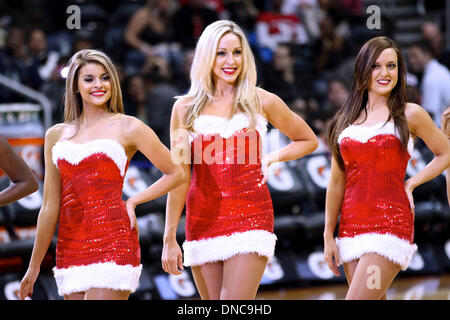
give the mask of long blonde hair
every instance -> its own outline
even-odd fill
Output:
[[[187,122],[186,129],[192,130],[194,120],[199,116],[205,104],[213,98],[214,92],[214,87],[212,71],[219,41],[224,35],[231,32],[238,36],[241,41],[243,62],[241,72],[237,80],[237,91],[233,101],[232,115],[239,110],[247,114],[250,120],[250,128],[254,129],[256,126],[256,117],[261,108],[261,103],[257,92],[256,85],[257,78],[255,60],[249,44],[241,28],[234,22],[227,20],[219,20],[207,26],[201,35],[197,43],[193,60],[190,72],[191,85],[189,91],[184,95],[174,97],[177,99],[186,99],[189,108],[187,114]]]
[[[89,63],[96,63],[102,65],[106,70],[111,80],[111,97],[107,103],[108,111],[114,113],[124,113],[124,109],[122,99],[122,95],[118,76],[114,66],[110,58],[104,53],[100,51],[91,49],[85,49],[79,51],[72,56],[69,62],[69,68],[66,80],[64,102],[64,122],[68,123],[78,119],[83,115],[83,107],[81,97],[79,93],[77,93],[78,87],[78,80],[79,70],[85,65]]]

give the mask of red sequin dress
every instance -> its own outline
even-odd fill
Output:
[[[130,228],[130,222],[122,195],[124,177],[128,164],[124,148],[116,140],[104,139],[98,139],[83,143],[74,143],[68,140],[59,141],[54,146],[52,152],[52,158],[60,173],[61,181],[61,198],[56,257],[56,266],[53,270],[60,296],[76,292],[82,292],[92,288],[104,288],[135,291],[137,287],[142,267],[140,263],[140,250],[136,230]]]
[[[359,258],[365,253],[377,253],[402,266],[403,271],[407,268],[417,248],[413,242],[414,226],[414,219],[404,187],[405,172],[413,147],[412,138],[408,144],[408,151],[404,150],[399,137],[392,121],[386,124],[380,123],[367,127],[356,125],[351,125],[342,131],[338,139],[341,154],[345,164],[346,181],[344,197],[342,203],[337,242],[340,256],[342,262],[348,262]]]
[[[237,113],[230,119],[215,116],[203,115],[195,119],[191,139],[192,171],[191,182],[186,201],[186,240],[183,245],[185,266],[201,265],[210,262],[223,261],[237,254],[254,253],[271,258],[274,253],[276,237],[273,233],[273,225],[274,219],[272,202],[267,185],[261,183],[262,176],[260,159],[261,143],[267,129],[267,120],[258,114],[256,130],[248,130],[250,120],[242,113]]]

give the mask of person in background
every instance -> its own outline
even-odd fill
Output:
[[[434,123],[426,111],[418,105],[406,101],[406,69],[403,58],[397,44],[388,37],[376,37],[364,43],[355,60],[353,83],[349,96],[331,121],[328,133],[329,146],[332,152],[331,175],[326,195],[324,241],[324,256],[329,268],[334,274],[339,275],[338,267],[343,264],[349,288],[345,299],[385,299],[387,290],[400,270],[407,270],[417,248],[414,242],[414,207],[413,190],[418,186],[434,178],[450,165],[450,144]],[[434,154],[434,159],[421,171],[405,181],[406,168],[414,146],[413,137],[420,137]],[[375,269],[378,276],[376,286],[368,285]],[[334,235],[340,212],[339,229],[337,239]]]
[[[48,81],[51,77],[54,71],[58,64],[60,58],[60,54],[54,50],[50,50],[47,45],[47,41],[45,31],[40,28],[35,28],[30,31],[28,38],[28,47],[31,55],[37,64],[38,70],[40,76],[43,81]]]
[[[421,77],[420,84],[421,101],[425,110],[431,114],[436,126],[440,126],[440,115],[443,113],[444,109],[450,105],[450,71],[436,60],[433,55],[433,50],[428,41],[419,41],[410,45],[408,52],[408,61],[412,72],[417,74]]]

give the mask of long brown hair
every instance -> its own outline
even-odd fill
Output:
[[[365,114],[365,120],[367,116],[368,91],[371,77],[372,67],[381,53],[388,48],[392,48],[396,52],[398,69],[398,80],[389,97],[387,103],[389,111],[389,116],[386,123],[393,119],[395,127],[399,133],[402,144],[406,151],[410,133],[405,114],[405,108],[407,100],[406,89],[406,69],[403,57],[397,44],[391,39],[384,36],[380,36],[371,39],[364,44],[360,50],[355,60],[352,87],[349,95],[341,108],[340,108],[331,121],[328,130],[328,144],[334,156],[338,161],[341,168],[344,169],[344,164],[337,141],[340,134],[348,125],[353,124],[363,110]]]
[[[64,99],[64,122],[67,123],[79,119],[83,114],[82,102],[81,97],[77,92],[77,86],[79,70],[85,65],[89,63],[96,63],[102,65],[107,72],[111,80],[111,97],[107,103],[108,111],[114,113],[124,113],[120,84],[116,70],[110,58],[104,53],[98,50],[89,49],[85,49],[79,51],[73,55],[68,64],[69,68],[68,74],[66,80],[66,89]]]

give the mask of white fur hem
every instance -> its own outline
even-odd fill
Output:
[[[350,237],[336,238],[336,242],[338,246],[341,263],[345,263],[359,258],[366,253],[377,253],[385,257],[391,261],[401,266],[403,271],[407,269],[417,249],[417,245],[409,242],[396,236],[389,234],[368,233]]]
[[[235,255],[239,254],[256,253],[262,256],[266,256],[269,260],[273,257],[277,238],[275,234],[264,230],[253,230],[239,233],[234,233],[228,236],[221,236],[199,240],[187,241],[183,242],[184,258],[184,266],[190,266],[201,265],[207,263],[223,261]]]
[[[120,171],[122,177],[124,177],[126,165],[128,160],[123,147],[120,143],[112,139],[96,139],[83,143],[76,143],[69,140],[61,140],[54,144],[52,151],[52,160],[57,167],[57,159],[64,159],[73,165],[77,165],[84,159],[96,153],[102,153],[106,155],[114,161]]]
[[[91,288],[105,288],[117,290],[128,290],[134,293],[138,285],[142,267],[141,265],[135,267],[131,265],[119,265],[113,262],[107,262],[105,263],[97,263],[88,265],[74,266],[67,268],[53,268],[54,275],[58,288],[58,293],[62,296],[77,292],[83,292]]]

